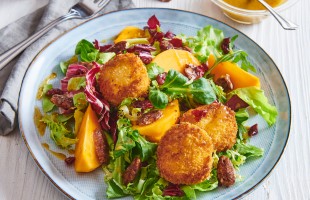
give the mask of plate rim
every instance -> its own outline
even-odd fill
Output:
[[[43,52],[48,47],[66,34],[90,21],[94,20],[98,18],[103,17],[110,14],[123,12],[135,10],[163,10],[175,12],[182,12],[187,13],[193,15],[197,15],[206,18],[211,19],[232,29],[241,34],[252,42],[258,47],[262,50],[262,52],[268,56],[270,60],[274,65],[279,74],[284,87],[287,94],[289,108],[288,113],[289,111],[289,120],[287,137],[286,137],[284,145],[275,163],[272,168],[268,171],[266,175],[260,179],[257,183],[250,188],[233,198],[236,199],[243,198],[251,193],[268,178],[277,166],[287,148],[288,141],[290,137],[291,131],[292,114],[291,101],[290,94],[286,83],[284,79],[282,74],[277,65],[269,54],[259,45],[252,39],[244,33],[228,24],[212,17],[207,16],[196,12],[179,9],[169,8],[161,8],[149,7],[147,8],[132,8],[120,10],[112,11],[98,15],[95,17],[87,20],[67,30],[53,39],[49,42],[37,53],[29,64],[26,71],[22,81],[20,93],[18,99],[18,119],[17,119],[19,126],[19,130],[24,142],[26,146],[37,166],[40,170],[48,179],[56,189],[57,189],[70,199],[74,199],[74,197],[72,196],[58,185],[52,178],[43,168],[32,151],[31,147],[29,145],[24,132],[22,124],[20,110],[19,108],[21,104],[20,102],[20,98],[23,87],[24,81],[29,69],[31,66]]]

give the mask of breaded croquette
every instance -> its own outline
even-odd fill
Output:
[[[170,182],[176,184],[187,184],[187,185],[199,183],[207,179],[210,175],[212,167],[213,159],[212,154],[214,151],[212,140],[204,130],[195,125],[188,123],[183,123],[172,126],[160,141],[157,150],[157,164],[159,171],[161,177]]]
[[[233,111],[228,107],[220,103],[215,102],[208,105],[204,105],[188,111],[181,116],[180,122],[188,122],[196,125],[205,130],[212,139],[214,146],[215,150],[218,152],[226,150],[232,148],[236,141],[236,137],[238,129],[234,111]]]
[[[102,68],[100,72],[98,82],[100,91],[105,99],[115,106],[119,105],[124,99],[130,97],[135,98],[147,95],[150,82],[147,72],[146,68],[143,63],[138,56],[130,53],[124,54],[119,54],[105,64]]]

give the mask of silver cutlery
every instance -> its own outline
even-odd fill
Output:
[[[284,29],[289,30],[296,30],[298,27],[299,26],[292,22],[291,22],[284,18],[279,14],[267,3],[263,0],[257,0],[275,17],[275,18],[280,24]]]
[[[110,1],[111,0],[82,0],[76,4],[72,7],[71,7],[69,11],[66,15],[62,16],[51,22],[40,30],[27,39],[0,55],[0,70],[5,66],[14,58],[26,48],[35,41],[55,26],[67,20],[72,19],[86,19],[90,18],[94,16],[106,6]]]

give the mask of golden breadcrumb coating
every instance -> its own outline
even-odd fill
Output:
[[[228,107],[220,103],[215,102],[208,105],[204,105],[188,111],[184,113],[180,119],[180,122],[188,122],[196,125],[205,130],[212,139],[214,147],[217,152],[224,151],[233,147],[236,142],[236,138],[238,129],[234,111]]]
[[[207,179],[210,175],[212,167],[213,159],[212,154],[214,150],[211,138],[208,135],[204,130],[195,125],[188,123],[183,123],[172,126],[160,141],[157,150],[157,164],[161,177],[170,182],[176,184],[187,184],[187,185],[199,183]]]
[[[124,54],[119,54],[105,64],[102,68],[100,72],[98,82],[100,90],[104,98],[108,101],[115,106],[119,105],[124,99],[130,97],[135,98],[147,95],[150,82],[147,72],[146,68],[143,63],[138,56],[130,53]]]

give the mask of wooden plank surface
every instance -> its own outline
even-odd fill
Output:
[[[310,81],[309,77],[310,71],[310,56],[309,52],[310,40],[310,0],[301,0],[287,11],[282,12],[283,15],[301,26],[297,31],[284,31],[277,23],[274,19],[270,17],[259,24],[253,25],[241,25],[231,21],[222,14],[219,9],[212,4],[209,0],[173,0],[168,3],[162,3],[156,0],[133,0],[137,7],[166,7],[194,11],[220,20],[240,30],[246,34],[259,44],[274,60],[277,64],[288,86],[292,104],[292,122],[290,138],[285,152],[276,168],[268,178],[249,195],[244,199],[255,199],[259,200],[264,199],[296,199],[301,200],[310,198],[310,105]],[[13,134],[4,137],[0,135],[0,199],[8,200],[23,199],[27,200],[40,199],[53,199],[57,200],[66,199],[48,180],[38,168],[29,153],[17,129]],[[14,19],[18,19],[21,11],[26,9],[29,12],[38,8],[38,5],[30,4],[19,4],[24,6],[22,7],[17,6],[11,13]],[[4,5],[8,8],[9,4],[14,5],[19,2],[26,2],[23,0],[0,0],[0,11]],[[3,21],[4,17],[3,12],[0,12],[0,25],[8,23],[8,21]],[[28,0],[28,2],[39,2],[35,0]]]

